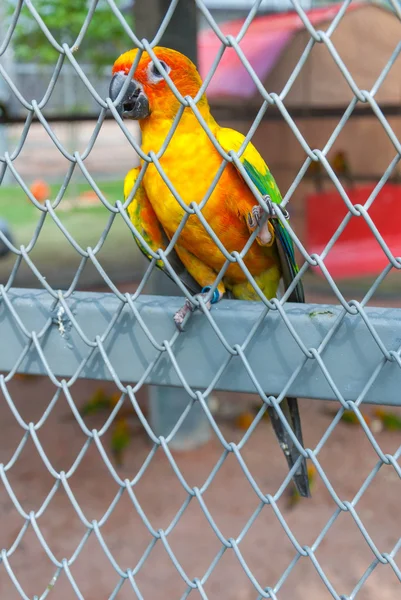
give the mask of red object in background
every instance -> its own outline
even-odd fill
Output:
[[[264,80],[277,63],[285,49],[297,32],[306,29],[297,12],[291,11],[286,13],[280,13],[255,17],[252,21],[240,43],[241,48],[260,80]],[[228,47],[221,58],[216,71],[208,85],[207,94],[209,99],[230,96],[241,98],[249,98],[257,94],[257,88],[238,55],[233,48]],[[202,79],[206,78],[221,47],[221,41],[212,29],[207,28],[200,31],[198,35],[198,50],[199,68]],[[343,1],[339,3],[306,11],[307,17],[312,25],[317,27],[322,23],[331,22],[342,7]],[[236,37],[242,28],[246,18],[241,18],[218,25],[223,34]],[[363,7],[365,3],[354,1],[347,9],[347,15],[351,11]]]
[[[324,260],[327,269],[334,278],[344,279],[348,278],[378,275],[389,263],[388,259],[363,217],[352,216],[347,225]],[[306,200],[306,223],[307,249],[309,253],[321,253],[346,215],[349,211],[337,190],[309,195]],[[401,256],[401,185],[395,184],[386,184],[380,192],[368,211],[369,215],[394,256]],[[368,185],[345,190],[352,204],[359,204],[364,205],[374,189],[376,185]],[[317,267],[312,270],[319,275],[323,276],[321,268]]]

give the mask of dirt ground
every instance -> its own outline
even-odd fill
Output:
[[[122,493],[110,515],[103,517],[120,490],[93,443],[87,450],[68,483],[86,519],[104,521],[99,532],[120,569],[135,568],[152,539],[127,492]],[[70,567],[84,600],[114,597],[177,600],[184,594],[186,586],[159,539],[134,578],[142,596],[137,596],[127,580],[116,596],[111,596],[120,578],[93,532]],[[341,500],[352,500],[379,459],[360,426],[340,421],[319,454],[320,464]],[[316,558],[338,595],[348,596],[375,557],[349,513],[341,513],[316,550]],[[234,455],[229,455],[202,496],[208,510],[223,536],[237,538],[260,503]],[[274,587],[297,554],[271,507],[265,506],[244,536],[239,547],[246,563],[260,585]],[[390,552],[399,540],[401,530],[400,481],[393,467],[383,466],[357,504],[358,515],[380,552]],[[132,490],[154,530],[167,529],[188,496],[173,470],[163,450],[159,448]],[[192,499],[168,537],[168,544],[190,580],[203,577],[222,546],[204,515],[197,499]],[[86,440],[62,394],[38,433],[38,439],[54,470],[69,472]],[[61,485],[36,521],[40,531],[57,560],[72,557],[87,531]],[[55,479],[43,462],[32,440],[28,439],[15,462],[7,471],[7,479],[24,512],[38,511],[55,484]],[[337,507],[320,476],[315,477],[311,498],[291,506],[287,490],[278,502],[279,509],[300,544],[311,547]],[[262,419],[242,450],[242,456],[252,476],[263,492],[275,494],[286,474],[286,465],[268,422]],[[28,598],[39,597],[52,581],[56,569],[39,543],[34,528],[30,525],[9,560],[12,569]],[[258,594],[232,549],[227,549],[203,587],[208,598],[222,600],[256,600]],[[55,388],[48,378],[12,381],[7,387],[25,423],[38,422],[55,393]],[[301,558],[289,574],[277,596],[281,600],[328,600],[331,596],[309,558]],[[201,488],[224,451],[214,433],[210,441],[198,449],[172,453],[188,486]],[[131,442],[124,455],[122,466],[117,466],[110,451],[110,430],[102,438],[103,446],[122,479],[136,477],[153,447],[136,417],[130,420]],[[215,396],[219,402],[216,418],[226,440],[238,443],[245,432],[237,426],[236,415],[257,400],[257,396],[219,392]],[[337,403],[300,400],[306,447],[314,449],[332,421]],[[392,600],[399,595],[400,583],[389,566],[379,564],[356,597],[363,600]],[[4,396],[0,394],[0,463],[8,464],[23,438],[23,431],[7,405]],[[0,546],[9,550],[25,524],[4,486],[0,486]],[[72,386],[71,393],[77,406],[81,408],[100,385],[95,382],[83,379]],[[400,444],[400,432],[381,431],[375,435],[383,452],[394,453]],[[63,572],[48,596],[64,600],[76,597]],[[0,597],[12,600],[20,598],[4,567],[0,569]],[[107,413],[85,417],[89,429],[100,430],[107,418]],[[138,397],[146,411],[147,389],[143,388]],[[106,383],[101,385],[105,392],[115,392],[114,384]],[[373,408],[366,407],[364,414],[371,417]],[[196,590],[191,597],[201,598]]]
[[[107,510],[120,491],[93,442],[87,449],[67,483],[87,521],[101,521],[100,534],[92,532],[77,553],[87,529],[61,484],[44,509],[40,510],[57,481],[49,470],[69,472],[87,440],[79,427],[64,396],[60,396],[38,432],[37,445],[29,438],[21,450],[17,450],[25,434],[0,390],[0,462],[8,466],[0,488],[0,547],[9,552],[20,535],[26,521],[17,510],[38,513],[35,525],[29,525],[9,558],[9,566],[27,596],[17,591],[4,564],[0,568],[0,599],[44,598],[68,600],[79,597],[89,600],[143,598],[147,600],[179,600],[187,587],[159,539],[134,577],[141,595],[137,595],[127,580],[116,595],[112,595],[120,579],[116,569],[135,569],[153,538],[126,491],[118,499],[112,511]],[[225,460],[202,496],[209,512],[223,536],[236,538],[244,531],[239,547],[248,568],[261,586],[275,587],[297,553],[271,507],[265,506],[245,534],[246,525],[260,503],[233,453]],[[319,461],[340,500],[351,501],[379,459],[361,427],[340,421],[319,453]],[[321,542],[314,555],[338,596],[347,598],[375,557],[349,513],[341,513]],[[358,516],[381,553],[390,552],[401,537],[401,483],[393,467],[383,466],[357,504]],[[154,530],[166,530],[188,497],[163,450],[159,448],[132,490]],[[203,578],[222,546],[195,497],[191,501],[166,539],[188,579]],[[300,545],[312,546],[337,507],[321,478],[316,475],[311,498],[290,506],[286,492],[277,505]],[[262,419],[240,453],[262,492],[274,494],[287,474],[286,465],[269,423]],[[209,600],[256,600],[258,593],[233,550],[227,549],[203,586]],[[93,175],[99,177],[121,177],[133,164],[132,150],[114,123],[106,123],[86,164]],[[33,127],[16,166],[27,180],[38,176],[57,179],[66,172],[67,164],[43,132]],[[16,379],[6,386],[24,422],[37,423],[53,399],[56,389],[48,378]],[[328,600],[332,598],[310,558],[301,558],[288,574],[276,597],[281,600]],[[196,450],[172,453],[188,486],[202,488],[224,451],[214,433],[209,442]],[[130,422],[132,438],[119,468],[110,452],[110,429],[101,441],[120,477],[132,480],[140,471],[152,447],[143,427],[133,417]],[[313,450],[331,423],[337,403],[300,400],[305,445]],[[219,409],[216,418],[227,441],[238,443],[245,432],[237,427],[234,416],[258,398],[252,395],[216,393]],[[390,566],[378,564],[355,597],[359,600],[393,600],[400,597],[400,583]],[[64,571],[54,582],[55,568],[38,539],[39,532],[57,561],[74,557],[70,570],[82,596],[75,594]],[[74,132],[62,125],[54,127],[58,136],[67,143],[77,144],[83,150],[94,124],[80,125]],[[100,384],[82,379],[70,388],[76,406],[82,407]],[[375,438],[384,452],[394,453],[400,445],[400,431],[378,431]],[[308,301],[332,302],[333,298],[317,286],[308,293]],[[85,417],[88,428],[100,430],[107,419],[107,413]],[[375,305],[401,305],[399,298],[378,298]],[[146,410],[147,388],[140,390],[139,401]],[[39,443],[50,462],[45,465],[38,451]],[[100,535],[115,561],[108,557],[99,541]],[[116,392],[112,384],[101,385],[106,392]],[[18,126],[11,131],[10,140],[18,138]],[[363,411],[369,416],[373,409],[369,406]],[[195,590],[189,597],[202,598]],[[401,569],[401,560],[396,554],[395,561]],[[7,491],[8,482],[15,497]],[[130,290],[130,284],[119,288]]]
[[[340,423],[319,455],[319,460],[341,500],[351,501],[378,459],[361,427]],[[350,515],[343,512],[326,535],[315,555],[338,594],[349,594],[374,557]],[[226,537],[237,537],[257,507],[258,500],[234,456],[229,456],[202,497],[216,524]],[[265,507],[240,544],[242,554],[253,574],[262,586],[274,586],[296,554],[272,509]],[[392,467],[383,467],[357,505],[358,514],[380,552],[390,552],[400,537],[400,481]],[[154,530],[166,529],[188,496],[160,448],[133,490]],[[222,546],[194,498],[167,539],[172,550],[189,578],[202,578]],[[100,530],[105,543],[121,569],[135,567],[152,538],[125,491]],[[94,444],[92,444],[68,484],[88,521],[102,518],[119,489],[107,469]],[[72,557],[86,530],[61,486],[37,521],[40,531],[57,560]],[[39,440],[55,471],[69,471],[86,439],[72,416],[65,399],[61,397],[51,415],[38,433]],[[7,478],[23,510],[38,512],[55,482],[29,439],[14,465],[7,471]],[[318,476],[314,486],[312,498],[289,508],[287,494],[277,503],[284,518],[301,545],[312,545],[337,506]],[[93,532],[70,569],[83,596],[87,600],[109,598],[119,578]],[[265,493],[275,493],[285,475],[285,466],[269,424],[262,420],[245,446],[242,455],[253,477]],[[30,525],[10,560],[11,567],[28,597],[40,596],[52,580],[55,570]],[[162,597],[171,600],[181,598],[186,586],[159,540],[135,578],[144,599]],[[205,585],[208,598],[239,600],[257,599],[257,594],[232,550],[227,550]],[[302,558],[288,577],[277,597],[283,600],[323,600],[331,598],[309,558]],[[204,446],[191,452],[173,453],[182,474],[189,485],[201,487],[224,451],[215,436]],[[13,399],[26,422],[36,422],[47,406],[55,390],[47,379],[16,383],[10,386]],[[313,449],[332,420],[327,403],[302,401],[301,406],[306,445]],[[392,600],[399,595],[399,583],[390,567],[379,565],[359,593],[358,598]],[[2,485],[0,493],[1,548],[8,549],[12,546],[25,522]],[[144,431],[138,427],[118,472],[123,479],[135,477],[152,448]],[[1,397],[1,462],[8,463],[24,435],[22,430]],[[384,452],[394,452],[400,443],[399,432],[377,434],[377,440]],[[8,600],[19,597],[3,566],[0,570],[0,595]],[[72,389],[75,402],[81,406],[94,388],[94,382],[80,381]],[[75,596],[63,574],[49,596],[66,600]],[[238,442],[243,434],[233,423],[220,419],[219,423],[226,440]],[[125,599],[137,597],[127,581],[116,597]],[[90,428],[100,429],[105,419],[97,416],[86,419]],[[220,400],[244,404],[249,398],[230,398],[220,393]],[[101,439],[110,455],[109,435]]]

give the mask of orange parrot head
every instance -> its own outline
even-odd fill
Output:
[[[181,104],[174,94],[157,66],[147,52],[143,52],[130,82],[125,93],[116,106],[117,110],[121,117],[140,121],[154,117],[173,119],[177,113]],[[195,65],[184,55],[174,50],[156,46],[153,50],[163,68],[169,76],[182,96],[190,96],[194,98],[200,89],[202,82]],[[110,85],[109,94],[112,101],[116,100],[125,82],[139,51],[135,48],[121,55],[114,64],[112,71],[113,75]],[[198,102],[198,107],[207,103],[205,96]]]

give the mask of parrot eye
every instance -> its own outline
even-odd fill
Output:
[[[149,82],[156,83],[160,81],[163,80],[163,76],[156,65],[152,62],[150,62],[149,64],[148,75]],[[169,73],[171,69],[170,68],[165,62],[160,60],[161,61],[159,61],[164,70],[168,73]]]

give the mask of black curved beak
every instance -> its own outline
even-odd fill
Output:
[[[125,119],[141,120],[149,116],[150,112],[148,99],[137,83],[133,79],[129,83],[125,93],[116,106],[116,110],[121,117]],[[112,78],[109,89],[109,96],[113,102],[116,100],[127,78],[125,74],[120,72],[115,74]]]

